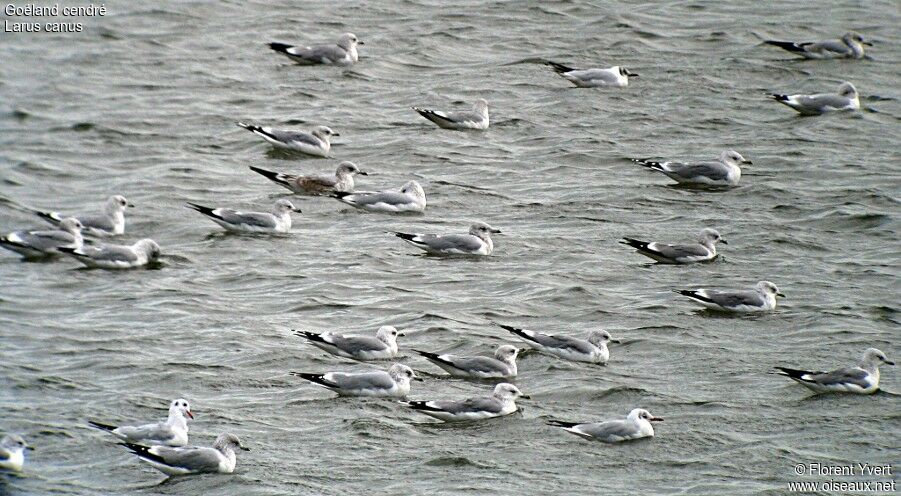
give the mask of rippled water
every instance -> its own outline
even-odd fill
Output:
[[[789,481],[804,480],[791,472],[797,463],[898,463],[899,403],[897,394],[810,397],[804,388],[768,373],[773,365],[825,368],[855,362],[865,347],[876,346],[898,361],[899,163],[899,11],[893,2],[792,2],[545,3],[404,1],[339,4],[332,2],[156,2],[154,8],[117,0],[104,18],[83,19],[84,32],[70,35],[0,33],[0,225],[4,230],[41,225],[25,208],[93,211],[111,194],[122,193],[134,203],[124,241],[152,236],[166,253],[162,269],[121,272],[80,270],[75,262],[23,263],[7,252],[0,256],[0,430],[20,432],[34,445],[25,475],[0,482],[0,490],[18,494],[464,494],[611,493],[784,494]],[[512,339],[492,321],[578,336],[602,326],[622,340],[607,367],[572,364],[534,353],[521,357],[518,386],[532,396],[521,415],[471,425],[443,426],[392,402],[343,399],[287,376],[287,372],[370,368],[326,355],[290,335],[289,328],[369,333],[386,323],[404,330],[401,347],[483,354]],[[278,237],[231,236],[183,206],[185,201],[263,209],[287,193],[246,169],[249,164],[287,172],[333,171],[336,160],[304,158],[278,151],[233,125],[239,119],[297,129],[325,123],[340,133],[332,153],[373,173],[358,180],[358,189],[388,189],[415,177],[424,185],[430,204],[424,216],[365,215],[325,198],[301,199],[292,234]],[[194,403],[193,443],[209,444],[221,430],[236,432],[254,451],[240,454],[237,474],[167,482],[84,423],[89,417],[117,422],[162,417],[168,401],[182,395]],[[734,191],[704,192],[674,188],[668,179],[631,164],[628,157],[712,158],[732,147],[754,161]],[[788,296],[774,314],[752,317],[721,317],[698,312],[670,290],[687,286],[749,287],[761,279],[773,280]],[[492,257],[480,261],[420,256],[385,230],[462,231],[476,218],[505,230]],[[705,226],[717,227],[729,242],[717,263],[688,267],[655,266],[616,242],[624,235],[679,241]],[[653,440],[614,446],[589,443],[544,425],[550,417],[578,420],[620,417],[638,405],[666,418]],[[328,42],[346,30],[365,40],[360,63],[349,69],[297,67],[265,48],[264,41]],[[871,60],[805,62],[759,42],[761,37],[812,39],[836,37],[850,28],[876,41]],[[857,84],[863,112],[802,119],[764,94],[830,91],[845,79]],[[547,59],[580,66],[621,64],[642,76],[621,90],[577,90],[537,62]],[[492,103],[492,127],[481,134],[441,131],[408,109],[411,104],[461,109],[480,96]],[[418,357],[401,358],[428,378],[412,387],[415,399],[479,395],[492,385],[448,379]],[[897,392],[898,371],[884,368],[883,387]]]

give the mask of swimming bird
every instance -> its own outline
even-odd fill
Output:
[[[860,110],[859,95],[854,85],[849,82],[844,82],[839,86],[837,94],[830,94],[826,93],[806,95],[800,94],[793,95],[775,94],[770,95],[774,100],[791,108],[803,116],[820,115],[828,112],[837,111]]]
[[[25,459],[24,454],[24,450],[32,450],[33,448],[28,445],[21,436],[14,434],[5,434],[0,441],[0,471],[17,472],[21,472],[24,466]]]
[[[82,224],[74,216],[62,220],[57,230],[21,231],[12,232],[0,238],[0,246],[15,252],[27,258],[45,257],[59,253],[58,247],[82,248],[83,240],[81,232]]]
[[[671,161],[660,162],[644,159],[632,159],[635,163],[662,173],[681,184],[702,187],[732,187],[737,186],[741,177],[741,169],[738,165],[751,165],[752,163],[737,152],[730,150],[726,150],[721,153],[717,161],[707,162],[687,163]]]
[[[120,235],[124,233],[125,227],[125,218],[124,213],[126,208],[135,207],[120,195],[115,195],[108,198],[104,206],[103,215],[86,215],[64,216],[57,212],[34,211],[37,215],[46,221],[56,225],[60,224],[66,217],[75,217],[83,225],[83,234],[87,234],[100,237]]]
[[[664,264],[686,264],[709,261],[717,258],[716,243],[728,244],[716,229],[705,228],[698,235],[697,244],[685,245],[672,245],[655,242],[648,242],[626,237],[620,242],[636,249],[638,253]]]
[[[375,337],[365,336],[351,336],[330,332],[325,332],[320,334],[306,331],[293,331],[297,336],[305,338],[313,345],[331,354],[342,357],[359,360],[380,360],[394,358],[398,352],[397,336],[403,336],[394,326],[383,326],[378,329]]]
[[[419,213],[423,212],[427,204],[424,190],[417,181],[411,180],[403,185],[399,190],[389,190],[378,192],[363,192],[357,193],[337,192],[331,195],[341,202],[362,210],[387,213]]]
[[[516,360],[519,350],[511,345],[500,345],[496,350],[493,357],[485,356],[479,356],[469,357],[450,354],[438,354],[417,350],[413,350],[454,377],[483,379],[498,378],[512,378],[517,376],[517,367]]]
[[[354,174],[367,175],[367,173],[360,170],[354,163],[347,161],[342,161],[338,166],[334,175],[325,174],[315,175],[297,175],[280,173],[259,168],[254,166],[250,166],[251,170],[288,189],[295,193],[303,195],[319,195],[338,192],[352,193],[355,187]]]
[[[159,245],[151,239],[142,239],[132,245],[121,245],[105,244],[90,246],[83,246],[77,249],[68,247],[58,247],[59,251],[71,256],[89,267],[109,269],[125,269],[141,267],[157,261],[161,253]]]
[[[529,396],[523,394],[515,385],[507,383],[501,383],[496,385],[491,396],[470,398],[463,400],[408,401],[404,403],[414,410],[446,422],[478,420],[508,415],[515,412],[518,408],[515,402],[517,398],[529,399]]]
[[[419,380],[411,368],[402,364],[393,364],[388,371],[377,371],[357,373],[330,372],[323,374],[318,374],[291,372],[291,374],[332,390],[340,396],[355,396],[404,398],[409,394],[412,380]]]
[[[606,364],[609,359],[608,343],[619,343],[620,341],[613,339],[608,331],[602,330],[595,330],[590,332],[586,340],[566,336],[545,334],[502,324],[496,324],[504,329],[523,339],[530,347],[557,357],[573,361]]]
[[[268,43],[269,48],[284,55],[301,65],[327,65],[348,66],[358,62],[357,46],[365,44],[352,33],[343,33],[335,45],[296,46],[275,42]]]
[[[663,421],[663,418],[654,416],[644,409],[636,408],[631,411],[625,420],[613,420],[597,423],[586,423],[568,422],[557,420],[549,420],[548,425],[563,427],[566,431],[588,440],[599,441],[609,443],[613,443],[638,439],[648,437],[653,437],[655,433],[651,422]]]
[[[199,212],[228,231],[239,233],[284,233],[290,231],[292,224],[291,212],[301,212],[289,200],[280,199],[275,204],[271,213],[263,212],[254,212],[246,213],[226,208],[212,208],[188,202],[188,207]]]
[[[770,311],[776,309],[776,296],[782,297],[786,296],[780,293],[776,285],[768,281],[759,281],[754,290],[724,291],[716,291],[703,289],[693,290],[679,290],[675,292],[691,298],[695,302],[711,310],[727,312],[753,312]]]
[[[142,461],[169,476],[178,476],[205,473],[233,473],[236,465],[236,449],[251,451],[242,445],[240,439],[233,434],[223,433],[218,436],[212,447],[187,446],[183,447],[172,447],[157,445],[148,447],[143,445],[128,443],[122,444],[131,451]]]
[[[476,222],[470,226],[468,234],[448,234],[444,235],[392,232],[396,236],[416,247],[434,255],[478,255],[487,256],[493,252],[494,245],[491,237],[491,233],[502,233],[499,229],[494,228],[483,222]]]
[[[471,111],[451,112],[446,112],[433,110],[414,106],[411,108],[422,116],[444,129],[463,130],[469,129],[482,130],[489,128],[488,102],[484,99],[477,99],[474,104]]]
[[[838,40],[831,40],[816,42],[797,42],[770,40],[765,40],[764,43],[778,47],[808,59],[820,59],[843,58],[860,59],[865,56],[864,46],[872,46],[871,42],[865,41],[861,35],[852,31],[845,34]]]
[[[629,85],[629,77],[639,77],[639,75],[631,72],[624,67],[616,66],[604,69],[602,68],[578,69],[549,61],[545,64],[552,67],[555,72],[576,86],[584,88],[589,87],[600,87],[604,86],[625,87]]]
[[[194,416],[187,400],[181,398],[171,401],[168,416],[165,421],[141,425],[131,426],[126,425],[120,426],[94,421],[87,421],[92,426],[107,432],[128,443],[152,446],[159,445],[174,447],[186,446],[188,442],[188,419],[193,420]]]
[[[330,150],[330,138],[340,135],[327,126],[317,126],[308,132],[303,131],[277,130],[270,127],[264,127],[237,122],[238,126],[250,131],[276,147],[322,157],[327,157]]]
[[[860,394],[870,394],[876,392],[879,388],[880,374],[879,365],[883,363],[894,366],[895,362],[888,360],[883,352],[875,348],[868,348],[864,353],[859,364],[855,367],[842,368],[827,372],[808,371],[782,367],[775,367],[780,375],[784,375],[818,393],[833,392],[844,392]]]

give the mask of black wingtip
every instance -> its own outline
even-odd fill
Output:
[[[282,182],[278,180],[279,173],[272,171],[260,168],[253,166],[249,166],[249,169],[273,181]]]
[[[571,71],[576,69],[552,61],[548,61],[544,64],[551,67],[556,73],[560,74]]]
[[[408,401],[406,404],[411,408],[416,410],[433,411],[441,411],[440,409],[429,406],[427,401]]]
[[[313,341],[317,341],[322,342],[324,341],[321,334],[310,332],[309,331],[293,330],[294,334],[297,336],[305,338]]]
[[[34,213],[39,217],[47,221],[54,223],[59,223],[60,219],[55,216],[53,212],[49,212],[39,211],[35,210]]]
[[[57,247],[57,250],[63,253],[69,254],[71,255],[78,256],[82,254],[77,253],[77,248],[71,247]]]
[[[273,50],[282,53],[287,53],[288,49],[292,48],[292,45],[276,42],[271,42],[266,45]]]
[[[343,192],[339,191],[337,192],[332,192],[331,196],[338,199],[342,199],[353,194],[354,193],[348,192]]]
[[[444,361],[440,359],[438,354],[421,350],[416,349],[412,349],[414,352],[424,357],[440,361]]]
[[[417,235],[415,234],[399,232],[393,232],[394,235],[400,238],[408,241],[412,241]]]
[[[773,99],[777,101],[783,102],[789,100],[789,96],[788,95],[780,94],[769,94],[768,96]]]
[[[638,240],[633,238],[623,237],[619,242],[619,243],[630,246],[637,249],[643,249],[647,247],[648,243],[643,241]]]
[[[111,431],[116,429],[118,427],[111,425],[89,420],[88,423],[90,425],[101,430],[107,431]]]
[[[781,41],[777,40],[765,40],[764,43],[769,45],[776,46],[783,49],[794,52],[799,52],[804,50],[796,43],[794,42]]]
[[[295,372],[290,372],[290,375],[304,379],[308,381],[328,387],[334,387],[335,385],[330,383],[324,379],[324,374],[318,374]]]
[[[497,323],[495,324],[498,325],[498,326],[510,332],[517,333],[515,334],[520,334],[523,330],[523,329],[503,324]]]
[[[714,301],[700,294],[695,290],[676,290],[677,293],[690,298],[709,303],[715,303]]]
[[[778,371],[777,374],[781,375],[795,379],[800,379],[804,375],[810,373],[807,371],[777,366],[773,368]]]
[[[205,215],[216,217],[213,213],[214,209],[190,202],[186,202],[187,207],[197,211]]]
[[[548,425],[566,428],[569,428],[580,424],[575,422],[568,422],[555,419],[551,419],[546,422]]]

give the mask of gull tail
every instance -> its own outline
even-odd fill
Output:
[[[95,428],[109,432],[114,430],[118,427],[113,425],[88,420],[88,424]]]
[[[441,409],[430,406],[428,401],[409,401],[404,403],[411,408],[416,410],[435,411],[442,411]]]
[[[286,44],[275,42],[271,42],[267,44],[269,48],[277,52],[291,55],[288,50],[294,46]]]
[[[261,175],[262,175],[268,179],[281,185],[290,185],[286,179],[284,174],[279,173],[272,171],[255,167],[256,166],[248,166],[251,170]]]
[[[296,336],[305,338],[311,340],[311,341],[324,342],[323,338],[322,338],[321,334],[313,333],[314,332],[304,331],[292,330]]]
[[[804,376],[813,373],[808,371],[789,368],[783,367],[774,367],[778,372],[775,373],[778,375],[782,375],[790,378],[796,380],[802,381]]]
[[[294,372],[290,372],[290,375],[301,378],[314,383],[330,388],[334,388],[336,385],[328,381],[324,378],[324,374],[317,374]]]
[[[418,354],[431,361],[436,362],[452,365],[451,363],[441,358],[438,354],[424,351],[416,349],[411,350]]]
[[[119,443],[123,446],[131,451],[140,458],[158,463],[164,465],[168,465],[168,463],[161,457],[150,452],[151,447],[130,443]]]
[[[644,167],[654,170],[660,171],[664,171],[663,165],[661,162],[645,159],[630,159],[634,162]]]
[[[624,237],[619,242],[626,245],[630,246],[639,250],[648,250],[649,242],[642,241],[632,238]]]
[[[548,60],[545,64],[551,67],[557,74],[561,74],[575,70],[574,68],[566,66],[562,64],[556,63]]]
[[[406,233],[400,232],[391,232],[391,233],[400,238],[406,241],[413,242],[415,242],[415,238],[419,237],[418,236],[417,234]]]
[[[189,202],[187,202],[188,207],[201,213],[207,216],[217,218],[221,218],[214,213],[214,209],[197,204]]]
[[[703,295],[697,290],[677,290],[675,292],[684,296],[704,302],[713,304],[717,304],[713,300]]]
[[[87,256],[77,248],[65,246],[57,247],[57,250],[61,252],[72,256],[78,258]]]
[[[778,47],[791,52],[800,53],[805,51],[803,47],[799,44],[795,42],[791,42],[774,40],[765,40],[764,43],[770,45]]]
[[[39,217],[48,222],[52,224],[57,224],[61,222],[62,218],[59,213],[55,212],[47,212],[39,211],[35,210],[34,213]]]
[[[782,94],[769,94],[768,96],[781,103],[786,103],[790,100],[790,96]]]
[[[548,425],[566,428],[570,428],[580,424],[576,422],[568,422],[555,419],[551,419],[546,422]]]

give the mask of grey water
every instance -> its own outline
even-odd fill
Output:
[[[18,432],[34,445],[23,475],[0,478],[0,490],[13,494],[633,494],[786,494],[789,482],[830,478],[794,474],[797,464],[898,463],[901,374],[884,366],[880,394],[811,396],[804,387],[769,373],[775,365],[820,369],[851,365],[871,345],[899,360],[899,194],[901,190],[898,5],[888,1],[788,1],[553,2],[395,0],[354,2],[220,1],[106,2],[107,15],[81,18],[78,33],[0,33],[0,231],[43,226],[27,209],[93,212],[113,193],[133,201],[122,243],[150,236],[164,249],[160,268],[126,271],[84,270],[73,259],[22,263],[13,253],[0,252],[0,431]],[[487,393],[493,384],[450,379],[409,349],[486,355],[502,342],[525,346],[494,323],[578,336],[602,327],[621,340],[606,367],[571,363],[533,352],[521,356],[516,384],[533,399],[519,401],[522,413],[474,424],[442,425],[393,401],[345,399],[288,375],[289,371],[369,370],[388,363],[363,364],[327,355],[292,335],[290,329],[371,333],[386,323],[402,330],[400,359],[427,379],[413,384],[412,399],[462,398]],[[193,402],[192,443],[208,446],[221,431],[236,432],[253,451],[239,454],[236,473],[167,481],[85,421],[130,422],[163,418],[169,401],[179,396]],[[298,198],[247,169],[251,165],[291,173],[331,172],[340,160],[351,160],[372,175],[357,178],[358,190],[388,189],[416,178],[430,201],[423,216],[359,213],[330,198]],[[628,158],[712,159],[732,148],[753,161],[735,190],[709,192],[674,187],[672,180],[631,163]],[[278,198],[290,198],[303,210],[288,236],[235,236],[184,207],[186,201],[264,211]],[[766,278],[788,296],[772,314],[730,317],[703,313],[671,290],[692,287],[749,288]],[[492,256],[478,260],[424,256],[385,231],[462,232],[476,219],[503,230]],[[715,227],[728,241],[715,263],[691,266],[657,266],[616,241],[624,236],[676,242],[691,239],[702,227]],[[617,445],[590,443],[545,424],[549,418],[585,421],[623,417],[637,406],[665,418],[653,439]],[[234,125],[236,119],[298,130],[325,124],[340,133],[327,160],[281,152]],[[349,68],[298,66],[266,48],[265,42],[328,43],[347,30],[364,40],[359,63]],[[834,39],[852,28],[875,42],[868,60],[803,61],[760,39]],[[830,92],[847,79],[861,91],[861,111],[801,119],[765,94]],[[465,110],[476,97],[490,101],[492,125],[485,133],[440,130],[408,108],[412,105]],[[641,75],[626,88],[576,89],[544,65],[544,59],[580,67],[621,65]]]

